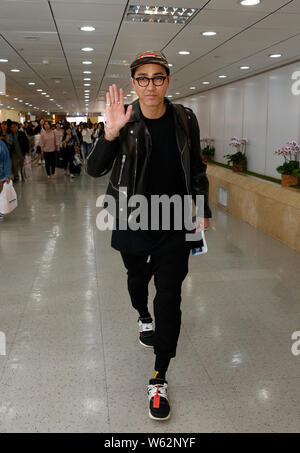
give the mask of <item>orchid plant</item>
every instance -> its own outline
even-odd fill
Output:
[[[227,159],[229,165],[232,162],[239,163],[243,161],[246,161],[246,146],[248,142],[248,139],[244,138],[240,139],[236,137],[231,137],[229,145],[235,148],[236,148],[236,152],[233,154],[229,154],[224,156]]]
[[[215,140],[206,136],[200,140],[202,145],[201,147],[202,149],[202,154],[206,155],[210,155],[213,156],[215,152],[214,142]]]
[[[300,147],[296,141],[288,141],[281,149],[277,149],[274,154],[284,157],[284,164],[276,168],[277,172],[281,174],[289,174],[296,177],[300,177],[299,161],[298,159],[300,155]]]

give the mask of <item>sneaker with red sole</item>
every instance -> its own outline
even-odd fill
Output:
[[[148,386],[147,391],[148,396],[149,400],[149,417],[154,420],[163,421],[170,419],[171,415],[171,410],[167,395],[168,383],[166,380],[157,378],[155,379],[151,379]]]

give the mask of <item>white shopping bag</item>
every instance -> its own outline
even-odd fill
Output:
[[[8,183],[10,184],[4,183],[2,191],[0,195],[0,213],[3,214],[8,214],[12,212],[18,205],[17,200],[17,195],[13,186],[12,180]]]

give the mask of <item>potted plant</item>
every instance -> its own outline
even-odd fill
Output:
[[[215,140],[208,137],[205,137],[201,139],[202,147],[201,145],[202,151],[202,158],[204,162],[208,162],[211,161],[215,153],[214,141]]]
[[[300,152],[300,148],[295,141],[288,141],[282,148],[275,151],[275,154],[279,155],[284,157],[284,163],[280,166],[275,169],[282,175],[281,180],[282,187],[288,187],[299,184],[300,176],[300,170],[299,165],[298,156]]]
[[[233,167],[233,171],[237,172],[241,172],[246,171],[247,166],[246,149],[246,145],[248,142],[248,140],[244,138],[243,139],[239,139],[235,137],[232,137],[229,145],[235,148],[236,148],[236,152],[233,154],[229,154],[224,156],[227,160],[229,166],[232,162]]]

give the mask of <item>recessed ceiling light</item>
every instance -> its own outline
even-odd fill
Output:
[[[0,63],[6,63],[9,61],[6,59],[0,59]]]
[[[136,94],[136,92],[135,91],[131,91],[132,94]]]
[[[89,32],[95,31],[95,27],[91,26],[84,26],[80,27],[81,32],[82,31]]]
[[[44,90],[40,89],[35,90],[38,92],[42,92]]]
[[[225,75],[219,75],[218,77],[222,79],[225,78],[227,78],[227,76]]]
[[[91,81],[91,78],[85,78],[82,80],[87,81]]]
[[[178,95],[182,94],[179,92],[174,93],[177,95]]]
[[[173,95],[169,95],[166,97],[170,98],[173,98]]]
[[[50,95],[46,95],[47,98],[50,98]]]
[[[90,71],[83,71],[83,74],[92,74],[92,72]]]
[[[205,81],[201,83],[204,85],[207,85],[211,83],[207,81]]]
[[[282,54],[272,54],[268,56],[271,58],[278,58],[282,57]]]
[[[195,90],[197,88],[193,86],[189,88],[192,90]]]
[[[89,93],[91,91],[88,89],[83,91],[86,93]]]
[[[92,63],[92,61],[82,61],[82,64],[87,65],[91,65]]]
[[[36,84],[33,82],[29,82],[28,85],[33,86]]]
[[[15,101],[19,100],[17,99],[19,98],[14,98]]]
[[[182,50],[184,51],[179,51],[178,54],[183,55],[187,55],[191,54],[191,52],[189,51]]]
[[[48,94],[45,92],[40,93],[43,95],[44,95]]]
[[[86,83],[85,82],[84,86],[88,87],[92,85],[88,83]]]
[[[11,69],[11,72],[15,72],[16,73],[21,71],[18,69]]]
[[[54,101],[55,100],[51,98],[50,101]]]
[[[173,67],[173,64],[171,63],[168,64],[169,67]]]
[[[86,52],[90,52],[94,51],[94,48],[89,47],[85,47],[80,50]]]
[[[243,6],[254,6],[260,4],[261,0],[240,0],[240,4]]]
[[[20,103],[23,103],[23,100],[19,100]]]
[[[248,66],[241,66],[240,69],[243,70],[247,70],[251,68]]]
[[[203,32],[202,35],[205,36],[215,36],[216,34],[216,32],[210,31],[206,31],[208,32]]]

